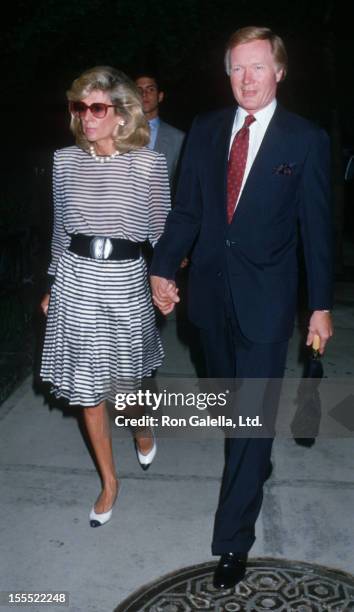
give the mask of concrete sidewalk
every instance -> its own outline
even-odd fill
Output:
[[[192,441],[167,438],[159,440],[158,454],[149,472],[143,473],[137,462],[130,434],[113,429],[114,447],[118,471],[123,483],[121,494],[110,523],[101,529],[90,529],[88,522],[88,512],[99,491],[99,480],[74,417],[59,409],[49,409],[42,396],[35,394],[29,377],[0,408],[1,549],[0,566],[0,591],[69,591],[71,612],[109,612],[130,593],[145,583],[178,568],[211,559],[210,542],[223,462],[222,435],[219,439]],[[266,486],[263,510],[257,525],[257,540],[251,552],[252,556],[271,556],[318,563],[354,573],[354,464],[353,439],[318,440],[311,450],[297,446],[293,440],[279,439],[275,442],[273,459],[274,471]],[[324,361],[325,375],[354,379],[354,287],[350,283],[337,284],[337,304],[335,312],[336,336],[328,348]],[[174,319],[170,318],[162,330],[167,358],[158,376],[193,376],[194,372],[187,347],[177,339]],[[300,337],[298,330],[291,342],[288,361],[288,374],[301,376],[301,368],[297,360]],[[9,610],[38,610],[38,607],[10,606]]]

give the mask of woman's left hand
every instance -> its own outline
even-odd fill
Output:
[[[49,305],[50,295],[48,292],[47,294],[45,294],[41,301],[40,307],[42,312],[46,317],[47,315]]]

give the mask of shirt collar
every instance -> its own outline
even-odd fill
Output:
[[[259,125],[265,129],[266,129],[275,111],[277,104],[275,97],[268,105],[256,113],[254,113],[254,116]],[[243,108],[239,106],[237,109],[233,127],[233,131],[238,131],[243,125],[246,116],[250,113]]]
[[[158,127],[160,122],[160,118],[158,116],[150,120],[148,120],[148,121],[150,128],[156,128]]]

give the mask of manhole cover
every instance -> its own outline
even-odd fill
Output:
[[[269,559],[250,559],[245,579],[235,589],[222,591],[215,590],[212,585],[212,580],[215,563],[207,563],[185,568],[162,577],[154,582],[141,588],[117,607],[114,612],[262,612],[271,611],[282,612],[354,612],[354,577],[346,573],[311,564],[267,558]]]

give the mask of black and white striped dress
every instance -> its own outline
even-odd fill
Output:
[[[75,145],[55,152],[53,177],[54,199],[54,228],[52,242],[52,260],[48,271],[55,279],[51,291],[42,361],[41,374],[43,380],[49,381],[56,396],[66,398],[71,405],[94,406],[106,399],[113,401],[116,393],[138,386],[142,377],[151,375],[152,370],[162,364],[163,350],[155,322],[155,314],[152,305],[145,260],[98,260],[82,257],[67,250],[70,243],[70,233],[128,239],[140,243],[148,239],[153,246],[162,232],[170,206],[168,175],[164,156],[145,147],[116,157],[105,163],[100,162]]]

